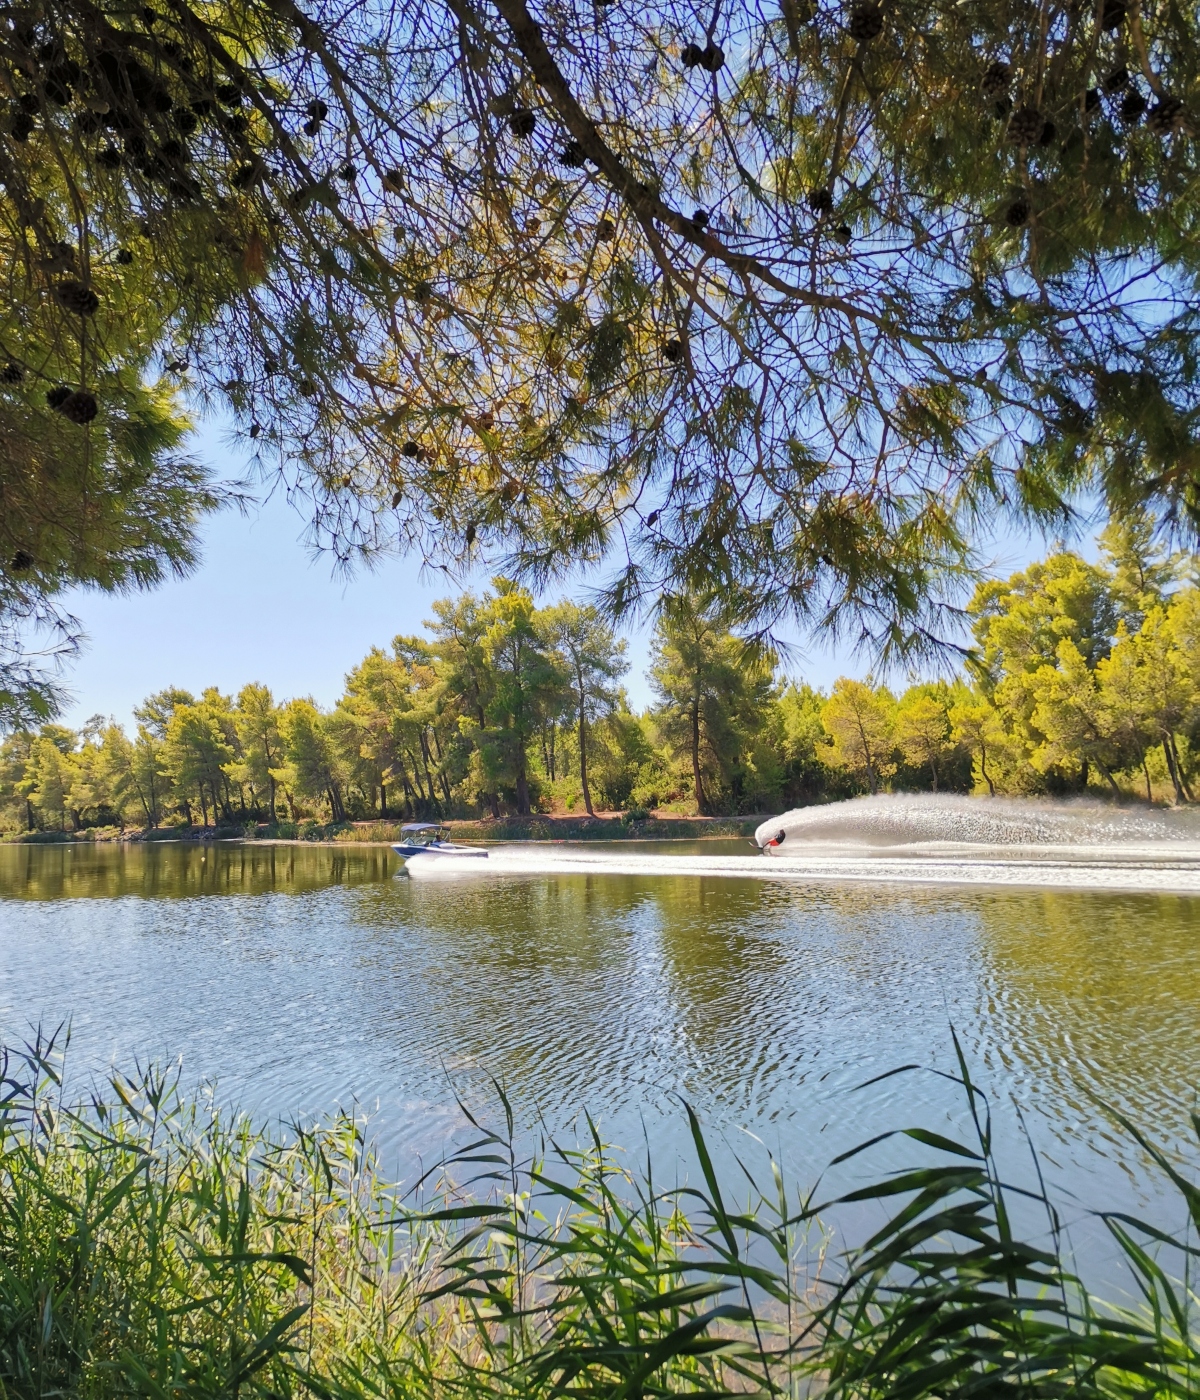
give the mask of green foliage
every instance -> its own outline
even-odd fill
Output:
[[[99,399],[94,427],[18,404],[18,432],[102,436],[147,369],[161,362],[205,403],[220,402],[268,469],[281,468],[312,502],[313,532],[344,561],[402,543],[445,565],[505,559],[530,583],[608,560],[607,600],[627,608],[662,594],[725,595],[741,626],[831,622],[902,658],[930,646],[942,606],[972,564],[972,539],[1006,512],[1059,520],[1098,494],[1123,515],[1152,500],[1188,531],[1200,520],[1194,234],[1199,47],[1194,9],[1166,2],[1028,5],[752,3],[722,10],[707,28],[678,0],[628,10],[576,0],[533,15],[523,0],[470,13],[436,0],[367,8],[344,0],[222,0],[190,10],[65,1],[20,8],[0,38],[3,88],[0,351],[39,404],[56,381]]]
[[[825,1202],[794,1188],[775,1161],[761,1184],[746,1165],[736,1182],[718,1177],[700,1123],[689,1108],[695,1168],[649,1161],[636,1172],[594,1130],[582,1146],[550,1142],[530,1158],[517,1146],[512,1109],[501,1094],[504,1128],[495,1132],[464,1111],[472,1130],[468,1144],[406,1193],[384,1181],[359,1123],[345,1117],[275,1135],[179,1095],[175,1083],[153,1071],[112,1080],[79,1102],[63,1098],[62,1048],[40,1036],[22,1055],[5,1055],[0,1156],[0,1385],[16,1400],[56,1394],[93,1397],[184,1394],[219,1400],[280,1400],[309,1395],[341,1400],[397,1395],[488,1397],[810,1395],[816,1400],[889,1400],[1000,1395],[1179,1400],[1194,1396],[1200,1364],[1200,1320],[1193,1288],[1200,1196],[1176,1160],[1122,1119],[1181,1207],[1175,1233],[1118,1212],[1103,1219],[1141,1297],[1133,1307],[1101,1302],[1072,1270],[1055,1206],[1044,1191],[1007,1185],[993,1149],[989,1108],[960,1057],[959,1083],[975,1130],[964,1139],[917,1127],[886,1135],[907,1142],[910,1164],[885,1176],[869,1171],[872,1141],[850,1153],[865,1184]],[[834,1254],[828,1232],[871,1209],[871,1237]],[[1011,1202],[1045,1211],[1031,1237],[1017,1232]]]
[[[666,599],[658,621],[650,680],[662,702],[657,718],[661,733],[677,754],[687,754],[696,809],[704,816],[716,810],[720,793],[728,793],[736,803],[747,786],[745,757],[748,735],[772,694],[775,657],[758,643],[738,637],[728,627],[715,598],[699,602],[689,598]]]
[[[57,831],[181,820],[231,827],[308,819],[316,830],[354,820],[464,817],[661,809],[701,815],[758,813],[885,789],[1068,794],[1099,786],[1113,796],[1192,802],[1200,775],[1200,588],[1186,579],[1186,560],[1164,554],[1144,530],[1105,533],[1105,562],[1095,566],[1064,550],[1004,580],[981,585],[971,605],[976,644],[961,678],[914,682],[898,695],[870,680],[839,679],[829,695],[784,679],[770,649],[737,633],[717,605],[669,599],[652,638],[650,675],[659,703],[636,715],[619,683],[627,668],[625,644],[598,610],[566,601],[539,609],[526,589],[500,578],[493,592],[437,601],[426,637],[397,636],[389,649],[375,648],[346,675],[343,696],[327,714],[306,699],[278,706],[267,687],[248,684],[236,698],[167,688],[139,706],[135,739],[97,716],[78,734],[55,724],[15,731],[0,745],[0,822],[7,831]]]

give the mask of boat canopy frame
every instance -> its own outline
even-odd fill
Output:
[[[438,831],[447,829],[443,824],[434,822],[428,822],[424,823],[408,823],[401,826],[402,833],[411,833],[429,831]]]

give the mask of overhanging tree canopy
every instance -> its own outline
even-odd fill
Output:
[[[37,0],[0,32],[0,70],[12,96],[0,158],[9,276],[82,342],[80,389],[109,354],[90,319],[137,269],[162,316],[143,326],[169,371],[204,395],[222,395],[243,431],[312,498],[316,532],[344,558],[399,543],[457,563],[486,548],[536,580],[580,559],[618,559],[609,597],[618,607],[683,589],[720,589],[746,620],[850,621],[882,647],[905,648],[928,634],[982,523],[1004,509],[1059,513],[1075,491],[1101,486],[1116,509],[1153,498],[1183,527],[1198,520],[1195,375],[1195,115],[1200,68],[1195,10],[1161,0],[969,4],[935,0],[713,4],[486,0],[239,0],[208,5]],[[2,352],[26,366],[20,323],[7,323]]]

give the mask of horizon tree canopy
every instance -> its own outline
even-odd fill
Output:
[[[14,310],[4,318],[0,358],[29,383],[44,372],[25,340],[31,304],[78,354],[81,393],[135,342],[203,404],[224,403],[262,462],[310,500],[315,535],[344,561],[401,546],[454,566],[485,556],[535,584],[582,562],[608,560],[607,599],[617,613],[671,593],[719,591],[743,626],[765,633],[791,620],[846,628],[879,651],[902,654],[942,636],[973,546],[1005,511],[1063,521],[1078,495],[1098,491],[1116,514],[1149,503],[1185,534],[1199,522],[1196,389],[1196,106],[1200,69],[1195,8],[1154,0],[950,2],[946,0],[744,0],[735,6],[620,0],[218,0],[214,3],[31,0],[0,26],[0,73],[10,95],[0,148],[3,235]],[[107,343],[96,315],[134,277],[156,312]]]

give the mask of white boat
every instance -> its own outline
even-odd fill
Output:
[[[390,848],[398,855],[406,858],[420,855],[487,858],[488,852],[483,848],[460,845],[443,838],[440,833],[449,830],[438,823],[408,823],[401,827],[403,840]]]

